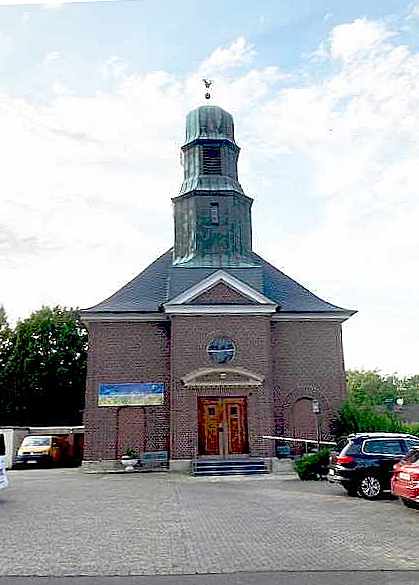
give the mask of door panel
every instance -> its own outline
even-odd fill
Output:
[[[227,427],[227,446],[228,454],[242,454],[247,452],[247,440],[246,423],[247,419],[246,414],[246,407],[245,398],[239,399],[225,399],[225,408]]]
[[[198,419],[199,429],[199,453],[209,455],[220,455],[220,449],[219,431],[220,425],[220,401],[216,399],[199,399],[199,415]]]
[[[240,397],[238,398],[202,398],[198,399],[198,438],[199,454],[204,455],[216,455],[225,456],[231,454],[241,454],[248,453],[247,425],[246,398]]]

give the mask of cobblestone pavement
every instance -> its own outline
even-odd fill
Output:
[[[209,479],[161,473],[145,474],[86,475],[78,470],[33,470],[11,472],[11,487],[0,494],[0,575],[169,575],[268,571],[341,570],[419,570],[419,512],[405,508],[395,500],[372,502],[346,496],[340,489],[323,482],[303,482],[271,476],[258,478]]]

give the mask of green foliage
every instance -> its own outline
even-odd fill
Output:
[[[0,361],[2,374],[0,378],[0,424],[27,425],[43,425],[76,424],[81,423],[84,396],[87,344],[87,333],[81,323],[76,310],[59,307],[52,308],[44,307],[24,320],[19,322],[13,330],[3,325],[7,342],[0,345]],[[0,313],[0,337],[2,330]]]
[[[294,467],[298,475],[301,480],[306,480],[319,479],[320,476],[325,475],[328,466],[330,453],[330,449],[321,449],[319,452],[311,454],[307,454],[294,462]]]
[[[347,386],[348,394],[346,402],[341,407],[338,418],[335,422],[334,434],[338,437],[357,432],[404,432],[419,435],[419,424],[408,424],[403,422],[396,412],[386,409],[387,405],[393,406],[397,398],[403,398],[405,404],[419,403],[419,375],[399,379],[397,376],[383,376],[377,371],[348,371],[347,376]]]
[[[133,459],[138,458],[138,455],[135,449],[131,448],[127,448],[125,451],[123,456]]]
[[[387,432],[403,432],[403,423],[393,414],[385,412],[379,413],[373,407],[355,404],[348,400],[343,405],[340,410],[338,419],[335,426],[335,432],[336,436],[343,436],[351,433],[362,432],[374,432],[378,431]]]
[[[398,398],[403,398],[405,403],[419,403],[419,375],[408,377],[400,378],[395,375],[387,376],[383,376],[377,371],[362,371],[355,370],[347,372],[347,380],[348,400],[357,405],[367,406],[382,405],[389,401],[394,401]]]

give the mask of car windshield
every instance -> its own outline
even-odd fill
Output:
[[[51,437],[26,437],[23,441],[22,446],[26,447],[31,446],[49,446],[51,441]]]

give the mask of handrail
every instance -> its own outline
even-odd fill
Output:
[[[281,440],[284,441],[299,443],[309,443],[314,444],[337,445],[337,443],[332,441],[323,441],[311,440],[299,438],[286,437],[276,436],[262,436],[263,439]]]

